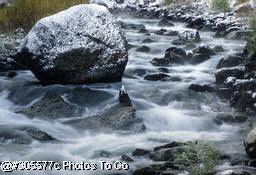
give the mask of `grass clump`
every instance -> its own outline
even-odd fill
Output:
[[[253,16],[251,19],[250,25],[252,30],[248,35],[247,38],[247,46],[246,46],[248,51],[251,53],[256,53],[256,16]]]
[[[212,0],[212,7],[215,11],[220,12],[228,12],[230,9],[230,4],[229,0]]]
[[[14,3],[9,6],[5,7],[0,10],[0,30],[5,31],[13,31],[17,28],[24,28],[25,30],[29,30],[38,20],[46,16],[48,16],[77,4],[88,3],[88,1],[84,0],[15,0]]]
[[[219,162],[220,155],[220,151],[213,146],[207,143],[200,142],[198,143],[190,143],[187,147],[186,145],[186,149],[181,152],[183,153],[178,152],[174,154],[175,159],[175,163],[184,165],[186,170],[192,175],[206,175],[211,174],[214,170],[214,169]]]

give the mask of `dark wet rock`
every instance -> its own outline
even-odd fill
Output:
[[[163,73],[159,73],[157,74],[153,74],[147,75],[143,78],[146,80],[153,81],[157,81],[162,80],[171,76],[168,75]]]
[[[164,67],[160,67],[158,70],[163,73],[169,73],[169,70],[168,69]]]
[[[193,20],[189,21],[187,27],[191,28],[200,29],[204,27],[206,21],[202,18],[198,17],[200,18],[191,19]]]
[[[143,168],[135,170],[136,171],[132,174],[135,175],[157,175],[158,173],[151,167],[146,167],[144,168]]]
[[[46,142],[57,141],[57,140],[48,134],[42,131],[37,128],[30,126],[15,126],[5,125],[1,125],[0,130],[0,143],[3,144],[11,144],[9,143],[16,144],[30,144],[35,140],[41,142]]]
[[[177,76],[171,76],[169,77],[168,77],[162,80],[163,81],[170,82],[168,81],[175,82],[179,82],[183,80],[179,77]]]
[[[144,69],[136,69],[132,71],[132,74],[138,76],[143,76],[147,74],[147,71]]]
[[[114,130],[121,130],[126,131],[141,132],[145,130],[145,126],[144,125],[140,119],[136,118],[135,114],[135,110],[132,106],[128,107],[122,104],[118,104],[114,106],[104,110],[101,114],[88,117],[72,120],[65,122],[64,123],[69,125],[81,131],[82,130],[95,130],[98,132],[104,132]]]
[[[75,84],[113,82],[121,81],[126,64],[128,60],[128,55],[126,47],[127,43],[123,34],[120,29],[120,25],[107,9],[105,7],[93,4],[82,5],[74,6],[57,14],[41,19],[31,30],[25,38],[21,45],[17,56],[23,64],[27,66],[43,84]]]
[[[218,69],[226,67],[233,67],[237,66],[242,63],[243,58],[239,56],[235,55],[230,55],[228,56],[227,56],[221,59],[217,66],[217,70]]]
[[[148,150],[138,148],[131,154],[134,156],[144,156],[150,153],[150,151]]]
[[[133,105],[132,104],[132,103],[130,98],[124,86],[123,85],[119,93],[119,102],[123,105],[128,107]]]
[[[121,157],[121,161],[122,160],[126,162],[133,162],[134,161],[130,156],[126,155],[122,155]]]
[[[123,29],[130,30],[142,30],[146,28],[143,24],[135,24],[129,23],[121,22],[121,26]]]
[[[36,128],[32,127],[21,127],[17,129],[20,131],[25,132],[32,138],[36,140],[41,142],[56,141],[56,139],[44,132]]]
[[[144,43],[151,43],[155,41],[149,38],[146,39],[145,39],[141,42]]]
[[[223,47],[219,45],[218,45],[213,48],[213,49],[215,53],[222,52],[224,52],[225,51]]]
[[[157,66],[168,66],[170,63],[168,59],[162,58],[153,58],[151,62],[152,65]]]
[[[173,26],[175,25],[168,20],[169,19],[163,18],[163,20],[162,18],[158,24],[158,26],[163,27],[168,27]]]
[[[105,91],[97,90],[90,89],[85,87],[76,87],[74,88],[69,90],[66,95],[66,98],[71,102],[82,107],[93,107],[99,105],[100,103],[105,102],[115,96]]]
[[[187,57],[186,51],[181,48],[175,47],[172,47],[168,48],[165,52],[165,57],[163,58],[154,58],[151,63],[156,66],[168,66],[170,64],[182,64],[186,61],[186,57]]]
[[[254,128],[254,129],[250,131],[250,132],[246,138],[244,142],[245,149],[248,155],[253,158],[256,158],[256,128]]]
[[[11,78],[13,78],[18,75],[17,72],[11,71],[12,72],[8,72],[6,76],[6,77]]]
[[[193,50],[193,54],[201,54],[205,56],[209,56],[207,57],[214,55],[215,53],[213,49],[212,49],[208,46],[199,46],[199,47]]]
[[[172,44],[175,45],[184,45],[192,43],[196,43],[201,41],[199,32],[197,31],[198,32],[189,31],[185,31],[181,33],[179,33],[179,38],[175,40],[172,41]]]
[[[149,31],[147,29],[143,28],[139,30],[139,33],[149,33]]]
[[[231,68],[223,68],[217,71],[215,74],[216,83],[219,84],[223,83],[228,77],[243,78],[244,74],[244,68],[238,67],[235,67]]]
[[[186,55],[186,51],[181,48],[175,47],[172,47],[168,48],[165,52],[165,57],[172,57],[170,55],[173,53],[182,57],[186,57],[187,53]]]
[[[162,35],[166,32],[168,31],[165,29],[161,29],[153,32],[158,35]]]
[[[59,95],[54,93],[47,93],[47,94],[36,102],[31,106],[22,110],[21,112],[27,116],[33,118],[37,117],[38,118],[50,119],[69,118],[77,114],[78,110],[75,106],[68,103]]]
[[[165,150],[161,150],[153,152],[149,154],[149,158],[154,161],[161,162],[171,161],[170,162],[174,161],[174,154],[175,150],[173,149],[163,149]],[[176,146],[175,149],[177,148]],[[179,148],[181,148],[180,146]]]
[[[150,50],[151,49],[147,46],[142,46],[138,48],[135,50],[138,52],[149,52]]]
[[[187,145],[187,143],[177,142],[172,142],[170,143],[156,147],[155,146],[154,151],[158,151],[163,149],[172,148],[176,147],[183,146]]]
[[[215,90],[215,88],[209,85],[201,85],[197,84],[193,84],[189,86],[189,89],[194,91],[197,92],[214,92]]]
[[[233,89],[229,88],[218,88],[217,91],[218,96],[222,98],[230,100],[230,99],[233,94]]]
[[[210,56],[209,55],[205,55],[200,53],[196,53],[194,54],[193,55],[191,59],[190,58],[190,63],[193,64],[198,64],[206,61],[210,59]]]
[[[224,123],[242,123],[246,121],[247,121],[248,117],[246,116],[238,115],[234,115],[228,114],[222,113],[224,114],[218,114],[214,120],[215,123],[219,125],[223,124]]]
[[[173,170],[180,170],[180,166],[170,162],[166,162],[166,163],[151,165],[151,166],[154,170],[162,172],[163,171],[167,171],[160,174],[166,175],[170,174],[173,175],[171,174],[176,174],[180,173],[178,172],[171,171],[170,173],[170,169]],[[169,169],[169,173],[168,171]]]
[[[255,106],[256,102],[256,94],[255,94],[251,91],[235,91],[232,96],[231,99],[231,106],[235,107],[236,108],[241,111],[245,111],[244,112],[248,109],[252,109],[256,111],[256,104]]]
[[[233,88],[236,90],[241,91],[246,91],[250,93],[250,92],[252,93],[256,91],[256,80],[252,79],[248,80],[238,80],[233,84]]]

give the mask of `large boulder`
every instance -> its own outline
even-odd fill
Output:
[[[33,27],[24,40],[17,55],[23,64],[27,66],[43,84],[51,84],[55,83],[66,84],[79,84],[88,83],[111,82],[120,81],[123,75],[124,70],[128,60],[128,56],[126,46],[126,41],[124,36],[120,29],[120,25],[104,6],[96,5],[78,5],[56,14],[42,19]]]

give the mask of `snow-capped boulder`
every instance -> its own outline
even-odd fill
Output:
[[[43,84],[51,84],[55,83],[66,84],[77,84],[90,83],[109,82],[120,81],[123,75],[124,70],[128,60],[128,55],[126,47],[126,41],[124,36],[120,29],[120,25],[112,15],[111,15],[106,7],[93,4],[88,5],[78,5],[56,14],[42,19],[36,23],[36,24],[28,34],[21,45],[17,56],[23,64],[27,66]]]

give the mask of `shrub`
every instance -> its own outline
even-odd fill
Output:
[[[178,152],[174,154],[175,163],[185,165],[186,170],[192,175],[208,175],[212,173],[215,167],[219,163],[220,151],[213,146],[207,143],[200,142],[198,143],[190,143],[182,153]]]
[[[230,5],[229,0],[212,0],[212,7],[215,11],[220,12],[228,12],[230,9]]]
[[[84,0],[16,0],[11,6],[5,7],[4,8],[0,10],[0,29],[4,31],[15,30],[15,29],[20,27],[26,29],[24,30],[29,30],[36,22],[37,21],[43,17],[53,14],[57,12],[65,9],[74,5],[79,4],[86,3],[86,1]]]

